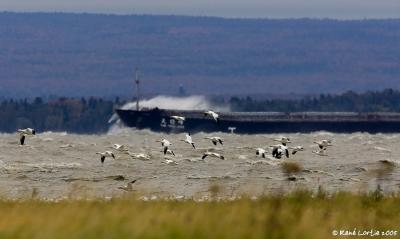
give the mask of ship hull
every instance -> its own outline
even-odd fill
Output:
[[[294,113],[290,114],[280,113],[232,113],[220,114],[220,119],[218,123],[211,118],[204,115],[202,111],[193,111],[161,110],[156,108],[151,110],[141,110],[141,111],[117,109],[116,112],[124,124],[129,127],[134,127],[140,129],[149,129],[153,131],[171,133],[189,132],[193,133],[200,132],[232,132],[242,134],[273,133],[291,133],[300,132],[305,133],[319,131],[327,131],[341,133],[361,132],[378,133],[389,133],[400,132],[400,114],[394,113],[363,113],[365,114],[342,112],[344,113]],[[186,118],[183,122],[172,119],[173,115],[182,116]]]

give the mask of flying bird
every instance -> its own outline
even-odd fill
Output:
[[[125,191],[132,191],[133,189],[133,184],[137,181],[136,179],[130,182],[128,182],[126,186],[121,186],[117,188]]]
[[[301,146],[297,146],[293,147],[290,147],[288,148],[292,150],[292,155],[294,155],[298,152],[300,151],[304,151],[304,148]]]
[[[272,147],[272,156],[278,159],[280,159],[283,155],[283,154],[287,157],[285,158],[289,158],[289,151],[287,146],[282,144],[280,145],[274,145],[269,147]]]
[[[262,158],[266,158],[266,156],[267,150],[266,150],[262,148],[257,148],[256,150],[256,154],[257,156],[261,156]]]
[[[207,156],[214,157],[224,160],[225,159],[224,156],[221,155],[221,154],[213,152],[208,152],[208,151],[204,153],[202,157],[202,159],[205,159]]]
[[[115,159],[115,156],[112,151],[107,151],[103,152],[96,152],[97,155],[98,153],[101,157],[100,160],[101,158],[101,163],[104,164],[105,159],[108,157],[113,157],[111,158]]]
[[[326,148],[322,148],[322,149],[317,150],[319,151],[312,151],[312,153],[313,153],[320,156],[328,156],[326,153]]]
[[[111,147],[118,151],[123,152],[127,152],[128,150],[125,145],[115,144],[113,144],[113,147]]]
[[[186,139],[184,140],[180,140],[191,145],[194,149],[196,148],[191,136],[189,135],[191,134],[187,133],[185,135]]]
[[[215,136],[213,137],[205,137],[205,139],[207,139],[211,140],[211,142],[216,146],[219,142],[222,146],[223,144],[223,139],[220,137]]]
[[[208,111],[204,112],[205,117],[206,116],[211,116],[218,124],[219,122],[219,115],[213,111],[209,110],[211,111]]]
[[[162,148],[163,146],[163,151],[164,155],[167,154],[169,147],[172,146],[172,143],[166,139],[162,139],[161,142]],[[171,150],[170,150],[172,153],[174,155],[173,151]]]
[[[149,157],[151,156],[143,153],[133,153],[128,151],[129,157],[130,155],[133,159],[137,159],[145,161],[150,160],[151,157]]]
[[[290,139],[287,137],[280,137],[282,138],[274,139],[274,141],[278,141],[279,142],[283,145],[286,146],[287,143],[291,143]]]
[[[20,135],[20,144],[23,145],[24,145],[25,140],[26,136],[31,135],[35,135],[36,133],[37,132],[33,129],[31,128],[27,128],[25,129],[18,129],[17,131]]]
[[[314,141],[314,143],[318,145],[320,149],[323,149],[329,147],[327,146],[332,146],[332,144],[331,140],[322,140],[320,141]]]
[[[177,165],[179,164],[175,161],[170,159],[166,159],[163,163],[167,164],[168,165]]]
[[[176,156],[173,150],[169,149],[167,149],[164,155],[170,154],[171,155]],[[162,150],[161,152],[163,152]]]
[[[178,121],[184,122],[185,121],[185,117],[181,116],[171,116],[169,117]]]

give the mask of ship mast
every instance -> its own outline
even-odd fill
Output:
[[[139,97],[140,99],[139,92],[139,83],[140,85],[139,76],[139,72],[137,66],[135,69],[135,76],[136,92],[136,110],[139,111]]]

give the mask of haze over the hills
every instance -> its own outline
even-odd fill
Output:
[[[348,90],[374,90],[386,88],[400,88],[400,20],[356,20],[350,21],[306,19],[289,20],[245,19],[232,19],[201,17],[134,15],[126,16],[91,14],[36,13],[0,13],[0,95],[10,97],[21,97],[53,94],[71,96],[91,96],[129,95],[133,89],[132,81],[134,67],[138,66],[142,73],[144,93],[175,94],[181,84],[189,94],[219,94],[302,93],[337,92]]]
[[[400,18],[400,1],[396,0],[337,0],[333,1],[323,0],[216,0],[187,0],[183,1],[177,0],[148,0],[144,1],[138,0],[87,0],[83,1],[75,0],[64,1],[50,0],[2,0],[0,3],[0,9],[10,11],[20,11],[71,12],[80,13],[84,12],[97,13],[136,14],[157,14],[180,15],[215,16],[223,17],[278,18],[324,18],[347,19],[380,18]]]

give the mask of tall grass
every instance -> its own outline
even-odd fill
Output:
[[[356,228],[360,230],[398,230],[400,223],[400,196],[395,195],[382,197],[373,193],[366,195],[357,195],[346,193],[340,193],[329,196],[323,193],[314,195],[307,191],[297,191],[287,195],[274,195],[262,197],[256,200],[245,198],[233,201],[224,201],[196,202],[192,200],[180,201],[167,201],[163,200],[144,202],[133,197],[121,198],[109,201],[64,201],[55,203],[35,200],[18,201],[0,201],[0,238],[30,239],[41,238],[58,239],[125,238],[230,238],[331,238],[332,229],[343,230],[352,230]]]

